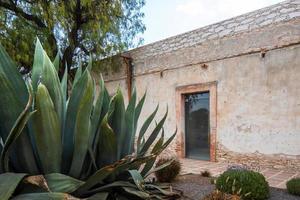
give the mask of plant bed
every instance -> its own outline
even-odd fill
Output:
[[[183,193],[183,197],[181,199],[191,200],[190,199],[196,200],[204,198],[204,197],[212,192],[215,188],[215,187],[211,182],[212,178],[206,177],[196,174],[185,174],[187,175],[182,175],[178,176],[176,180],[170,185],[172,185],[174,189],[179,190]]]
[[[171,184],[174,190],[178,190],[182,192],[183,196],[181,199],[184,200],[200,200],[204,199],[207,195],[211,194],[215,189],[215,185],[211,183],[212,178],[204,177],[199,174],[185,174],[187,175],[182,175],[178,176],[176,180],[172,183]],[[297,196],[289,194],[286,189],[282,189],[270,187],[269,189],[270,191],[270,196],[267,200],[299,200],[300,198]]]
[[[282,189],[270,187],[270,198],[268,199],[273,200],[298,200],[300,199],[299,196],[292,195],[288,193],[286,189]]]

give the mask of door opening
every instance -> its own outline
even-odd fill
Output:
[[[210,160],[210,118],[210,107],[209,103],[210,101],[210,97],[209,92],[199,92],[201,93],[184,94],[185,110],[185,157],[193,159]]]

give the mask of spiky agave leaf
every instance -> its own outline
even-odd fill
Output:
[[[89,141],[91,130],[91,123],[90,119],[92,108],[94,93],[94,87],[92,77],[87,69],[83,74],[78,81],[78,83],[74,86],[68,105],[67,117],[66,122],[66,129],[64,137],[64,144],[74,143],[64,147],[66,151],[68,147],[74,148],[73,149],[72,155],[66,155],[72,157],[69,173],[71,176],[79,178],[81,174],[84,161],[89,148]],[[71,159],[68,157],[64,157],[68,160]]]
[[[31,116],[34,112],[30,112],[30,110],[32,103],[32,95],[30,95],[28,101],[28,102],[25,108],[20,115],[13,126],[1,150],[0,155],[0,171],[7,172],[9,171],[9,151],[12,147],[12,144],[15,142],[22,132],[26,124]]]
[[[2,173],[4,174],[0,174],[0,199],[2,200],[6,200],[10,199],[16,188],[21,181],[24,177],[27,174],[9,173]]]
[[[4,144],[9,133],[15,122],[20,114],[26,106],[29,95],[24,81],[19,73],[15,64],[11,59],[0,44],[0,92],[0,136]],[[15,168],[19,172],[29,172],[35,174],[39,172],[35,159],[34,153],[31,144],[30,134],[28,129],[26,126],[23,130],[23,134],[20,135],[16,141],[15,146],[12,150],[10,154],[10,159]]]
[[[61,136],[61,129],[58,116],[55,110],[54,105],[52,101],[49,93],[45,85],[40,83],[37,89],[36,96],[35,109],[37,110],[35,115],[33,117],[33,125],[34,135],[37,147],[38,154],[41,161],[43,173],[47,174],[48,173],[60,172],[61,164],[62,147]]]
[[[70,96],[68,101],[68,105],[66,113],[65,125],[65,129],[62,137],[63,139],[63,158],[62,169],[65,174],[69,173],[71,166],[72,162],[74,162],[73,168],[71,173],[79,177],[80,173],[74,169],[75,162],[78,162],[76,155],[73,156],[74,152],[75,145],[82,148],[78,156],[82,157],[85,152],[83,151],[87,151],[87,145],[83,142],[89,139],[89,132],[90,124],[89,119],[92,106],[93,91],[93,87],[92,80],[90,74],[86,71],[83,76],[80,77],[77,84],[75,84],[73,88]],[[80,138],[83,137],[82,143],[80,143]],[[81,169],[82,165],[77,167]]]
[[[37,39],[32,76],[32,80],[34,95],[34,104],[32,108],[37,110],[29,125],[23,132],[17,131],[14,135],[18,136],[16,142],[24,136],[26,140],[20,140],[21,148],[10,145],[15,153],[9,156],[11,167],[6,169],[26,172],[30,175],[35,175],[40,170],[45,175],[30,176],[16,181],[16,185],[20,184],[24,189],[18,191],[16,199],[54,199],[71,198],[66,194],[71,192],[73,196],[91,199],[99,198],[106,199],[127,199],[132,197],[141,198],[161,199],[173,195],[157,186],[152,186],[142,179],[154,170],[150,171],[157,156],[171,142],[175,134],[164,143],[164,133],[152,147],[163,127],[167,114],[167,112],[147,138],[146,133],[157,112],[158,106],[144,123],[139,133],[136,152],[132,155],[138,120],[145,100],[145,94],[138,103],[135,88],[127,107],[125,107],[124,98],[120,89],[111,98],[104,84],[103,78],[100,82],[100,93],[96,98],[94,82],[89,72],[92,66],[91,59],[86,70],[78,68],[69,98],[67,90],[67,70],[60,82],[57,73],[57,59],[52,63],[43,49],[39,41]],[[29,94],[22,87],[23,82],[21,75],[9,75],[16,71],[10,59],[4,51],[0,51],[0,56],[4,57],[0,62],[0,78],[5,84],[0,86],[7,93],[9,98],[0,98],[0,102],[4,102],[5,106],[10,105],[18,105],[15,113],[5,113],[5,116],[10,118],[11,122],[15,121],[24,108],[26,104],[18,95],[24,93],[24,97]],[[47,190],[39,189],[31,191],[53,191],[50,193],[20,194],[31,190],[27,185],[34,185],[39,186],[39,179],[47,185]],[[22,158],[29,153],[28,148],[31,152],[24,166]],[[138,170],[145,164],[141,175]],[[0,126],[5,118],[0,117]],[[11,77],[18,79],[15,84]],[[1,151],[8,148],[1,146]],[[0,137],[7,136],[1,132]],[[18,92],[9,93],[13,89]],[[4,68],[8,63],[10,67]],[[0,104],[1,109],[6,108]],[[29,108],[28,112],[33,111]]]

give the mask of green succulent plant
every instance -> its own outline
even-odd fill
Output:
[[[145,99],[145,95],[138,102],[135,89],[126,108],[120,89],[111,97],[105,87],[103,79],[99,80],[100,90],[99,94],[95,92],[95,80],[91,76],[90,72],[92,65],[91,61],[84,71],[81,67],[77,70],[69,96],[67,89],[67,69],[61,81],[58,76],[58,56],[52,63],[37,38],[31,78],[26,82],[18,72],[16,66],[0,44],[0,160],[0,200],[13,199],[23,200],[28,199],[74,199],[78,198],[91,199],[160,199],[179,197],[176,193],[170,192],[166,186],[159,186],[147,181],[146,177],[159,169],[153,167],[157,156],[165,149],[175,136],[176,132],[168,139],[164,139],[163,126],[167,116],[167,112],[150,133],[147,138],[145,134],[157,114],[158,106],[144,122],[137,136],[136,148],[135,143],[137,124]]]

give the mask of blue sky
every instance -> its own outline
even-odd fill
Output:
[[[236,16],[274,4],[281,2],[283,0],[146,0],[146,5],[143,10],[145,14],[144,22],[146,26],[146,30],[143,36],[145,41],[144,44],[148,44],[172,36],[192,30]]]

